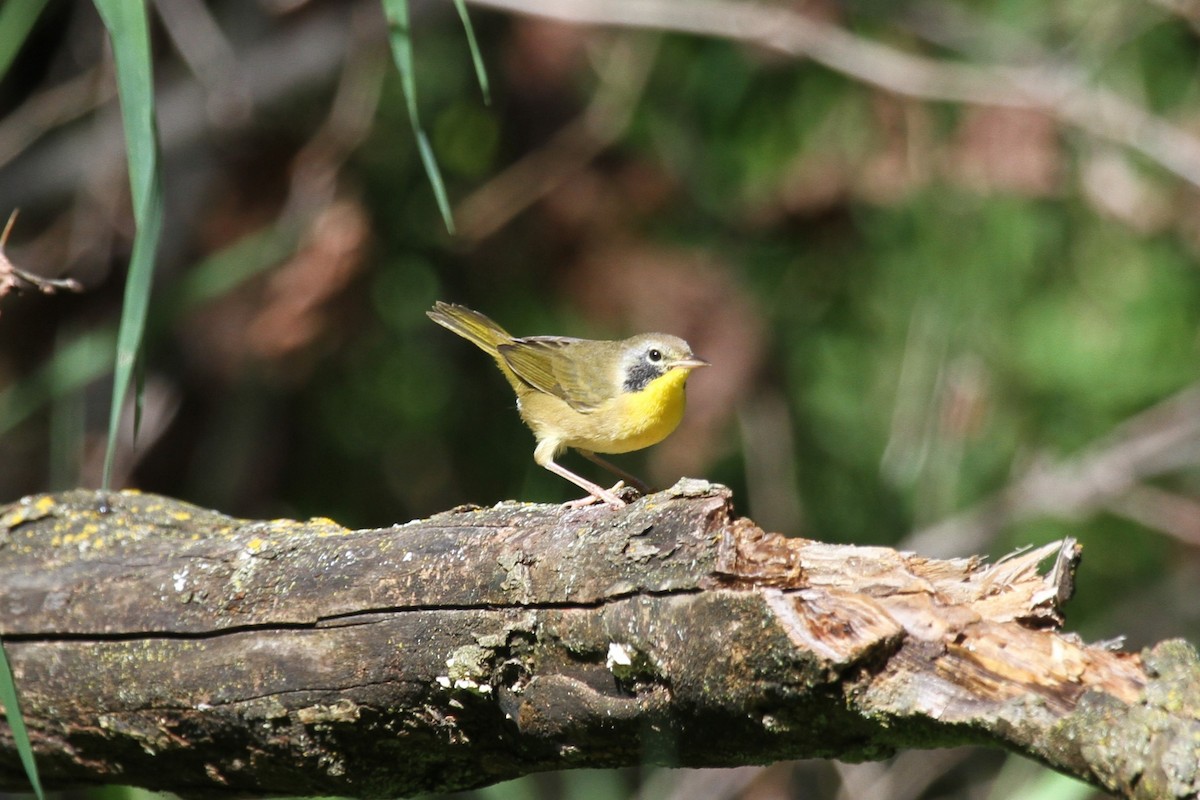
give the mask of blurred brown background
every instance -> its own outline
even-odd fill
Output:
[[[769,529],[827,540],[902,546],[932,555],[1001,554],[1017,546],[1076,535],[1086,553],[1067,626],[1092,639],[1127,634],[1129,647],[1200,631],[1200,8],[1173,0],[1104,5],[1007,0],[897,3],[496,0],[470,8],[494,99],[482,103],[461,24],[450,2],[412,3],[419,107],[448,187],[458,233],[446,233],[418,158],[378,2],[163,0],[151,4],[167,212],[145,349],[142,422],[136,445],[126,435],[114,481],[247,516],[329,516],[349,526],[385,526],[468,502],[569,500],[576,489],[537,467],[507,384],[482,354],[429,322],[423,312],[438,298],[479,308],[515,333],[615,337],[652,329],[679,334],[715,365],[691,379],[687,420],[662,446],[615,460],[662,487],[687,474],[732,485],[741,510]],[[100,482],[113,350],[133,222],[108,40],[91,3],[50,1],[25,39],[0,30],[17,55],[0,86],[0,211],[21,210],[5,252],[22,270],[81,281],[83,293],[11,293],[0,300],[0,498]],[[716,773],[579,773],[538,778],[478,793],[495,797],[1089,797],[1087,789],[991,751],[910,752],[882,765],[812,763]],[[567,455],[564,463],[599,480],[590,465]]]

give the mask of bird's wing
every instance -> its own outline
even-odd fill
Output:
[[[540,336],[520,338],[497,348],[505,362],[517,377],[538,391],[556,396],[563,400],[576,411],[587,413],[595,410],[608,398],[604,386],[583,379],[576,360],[569,355],[569,346],[584,340],[563,337]]]

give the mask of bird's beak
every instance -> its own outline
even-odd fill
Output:
[[[674,368],[693,369],[712,365],[707,361],[694,355],[688,358],[676,360],[670,363],[670,367]]]

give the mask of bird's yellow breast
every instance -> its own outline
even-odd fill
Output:
[[[679,425],[685,410],[685,385],[689,371],[682,369],[672,369],[650,382],[640,391],[619,393],[592,412],[583,412],[573,409],[559,397],[525,388],[518,396],[518,407],[522,417],[533,431],[540,444],[557,453],[567,447],[607,454],[624,453],[648,447],[662,441]]]
[[[606,418],[610,427],[611,441],[605,442],[605,447],[590,447],[586,445],[572,445],[607,453],[623,453],[648,447],[662,441],[677,427],[683,416],[686,402],[685,384],[689,375],[686,369],[672,369],[650,382],[641,391],[620,393],[596,412]]]

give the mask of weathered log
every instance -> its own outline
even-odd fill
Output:
[[[985,564],[981,559],[932,560],[883,548],[840,546],[772,535],[733,514],[728,490],[687,480],[620,510],[505,503],[489,509],[464,508],[389,529],[350,531],[329,520],[243,521],[159,496],[78,491],[29,498],[0,510],[0,633],[11,660],[44,780],[49,786],[129,783],[191,796],[253,793],[379,797],[477,786],[540,770],[656,763],[683,766],[726,766],[814,756],[875,760],[901,748],[981,743],[1003,746],[1127,797],[1194,797],[1200,789],[1200,668],[1193,648],[1169,641],[1139,655],[1086,644],[1058,629],[1080,549],[1070,540]],[[9,729],[0,725],[0,790],[26,787]]]

